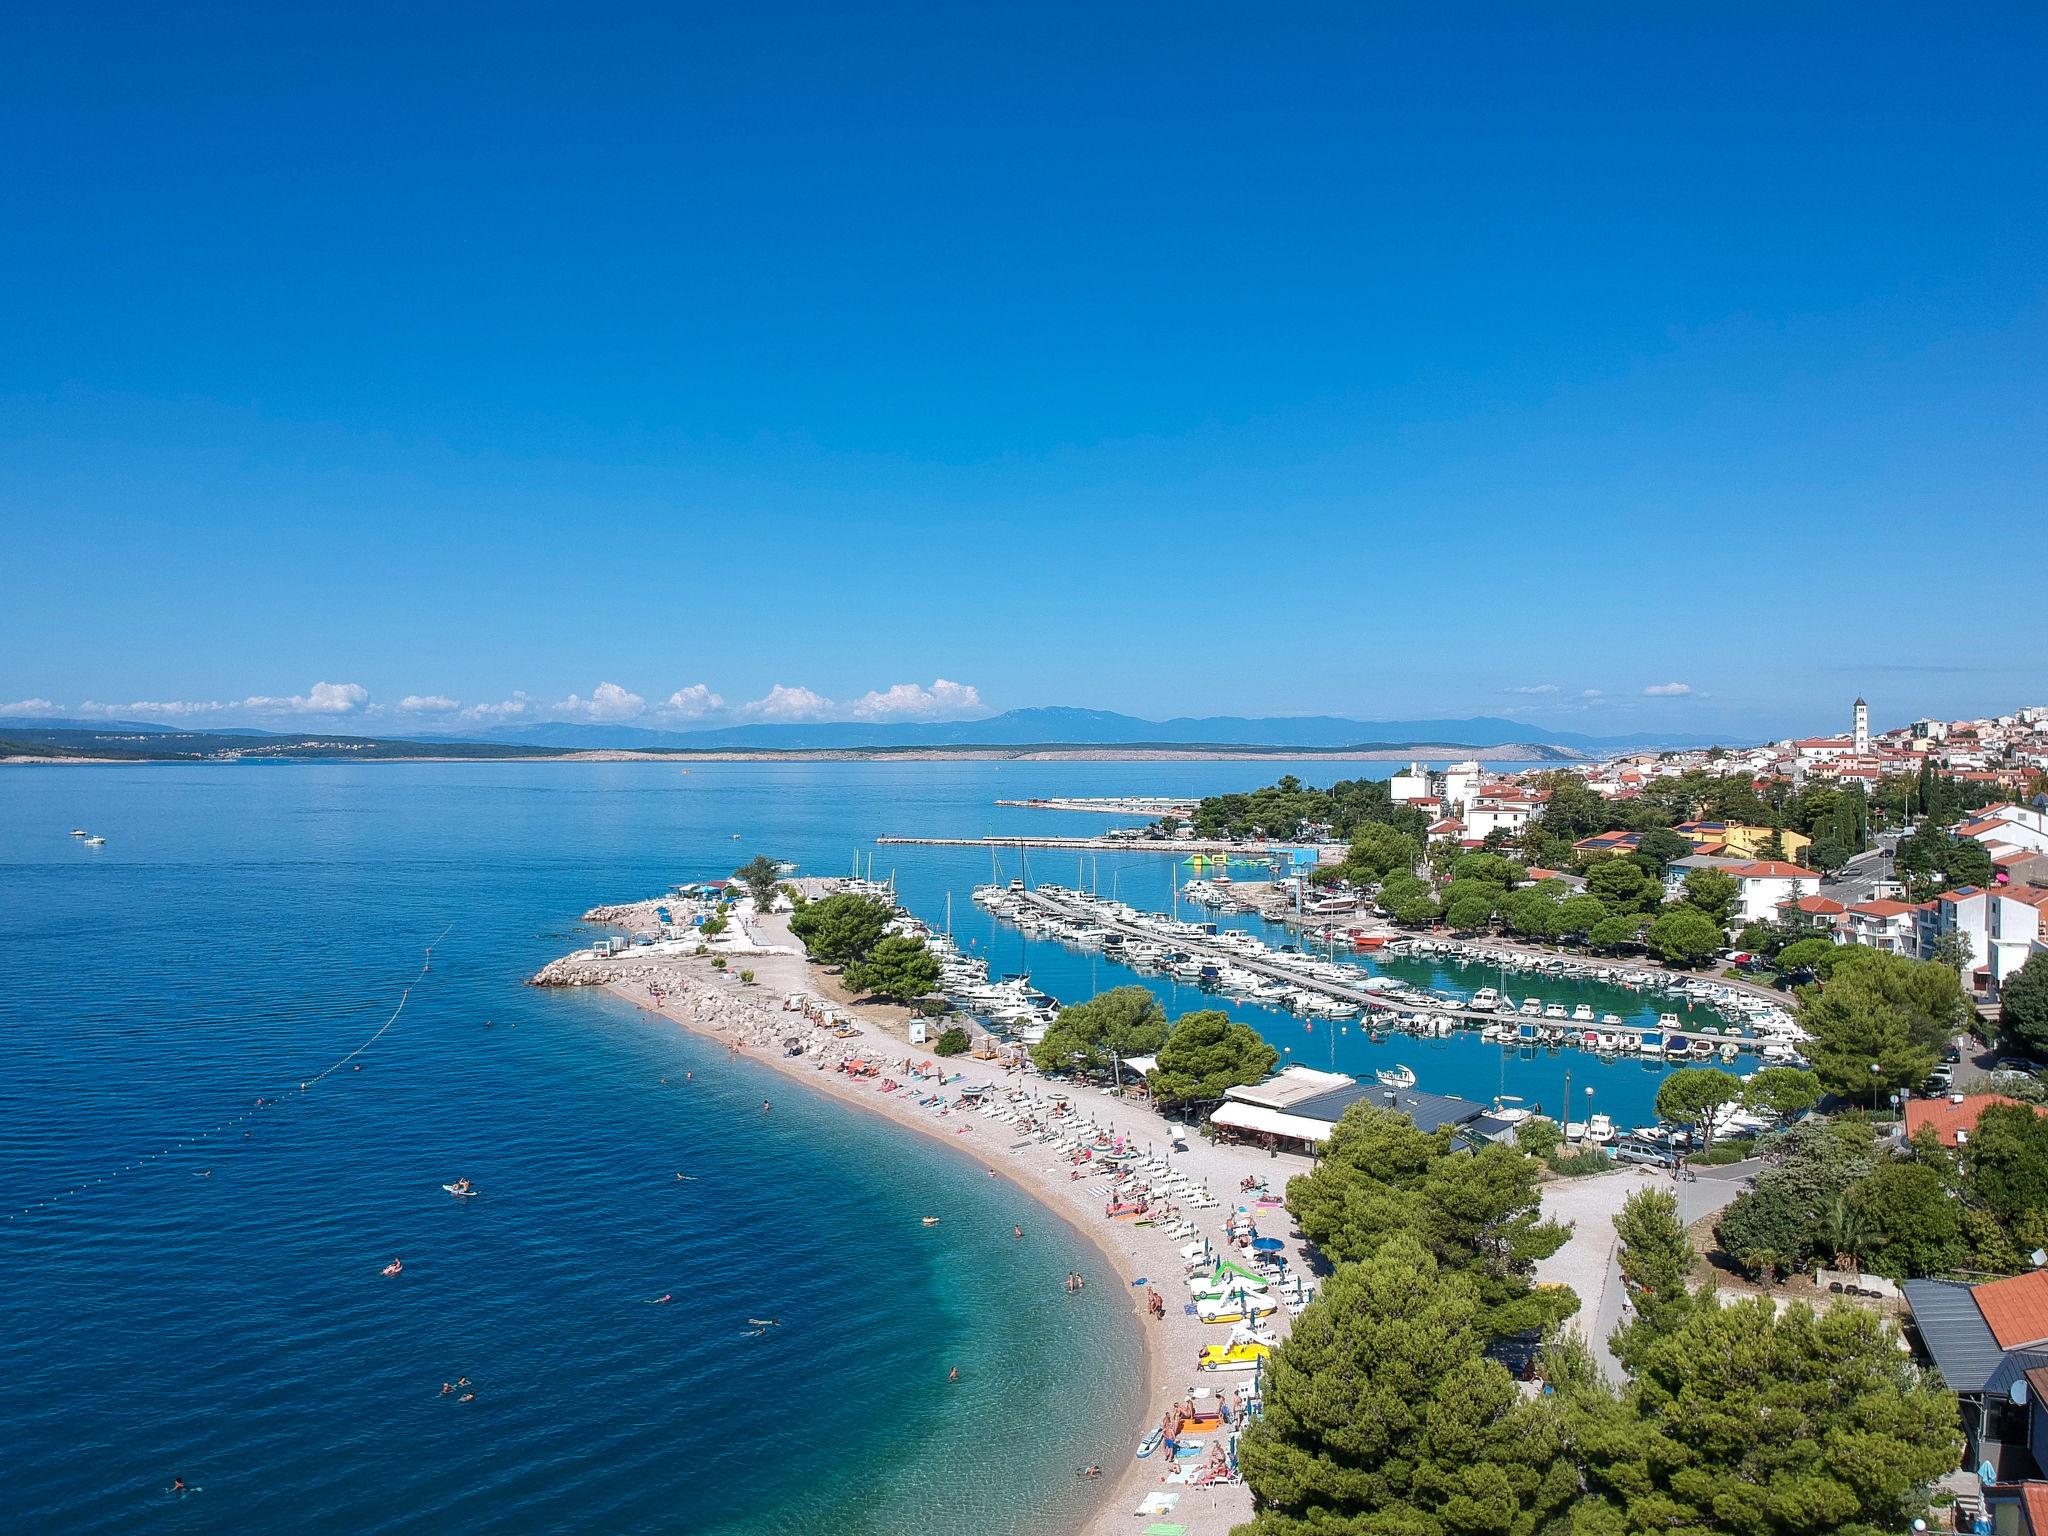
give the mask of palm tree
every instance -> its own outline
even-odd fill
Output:
[[[1870,1234],[1861,1210],[1843,1194],[1837,1193],[1821,1211],[1816,1233],[1820,1242],[1832,1255],[1831,1267],[1839,1269],[1860,1269],[1860,1249]]]

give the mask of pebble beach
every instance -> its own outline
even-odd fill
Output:
[[[1177,1406],[1209,1396],[1235,1404],[1251,1373],[1196,1371],[1201,1348],[1226,1341],[1230,1328],[1201,1322],[1188,1304],[1186,1234],[1174,1224],[1191,1222],[1221,1257],[1229,1252],[1225,1222],[1250,1218],[1261,1235],[1284,1240],[1291,1269],[1307,1273],[1306,1254],[1278,1197],[1307,1160],[1193,1137],[1139,1101],[1040,1077],[1032,1067],[962,1055],[939,1062],[923,1047],[908,1044],[910,1013],[892,1005],[854,1001],[830,971],[809,961],[779,912],[756,917],[743,902],[730,929],[708,948],[727,962],[721,971],[689,941],[634,948],[610,958],[579,952],[554,961],[533,979],[537,985],[605,987],[653,1026],[666,1022],[722,1041],[804,1087],[888,1119],[976,1161],[1082,1235],[1102,1255],[1102,1270],[1083,1279],[1125,1292],[1146,1338],[1146,1381],[1131,1392],[1134,1411],[1128,1438],[1098,1455],[1104,1499],[1084,1529],[1094,1536],[1176,1526],[1183,1536],[1220,1536],[1252,1514],[1250,1492],[1237,1480],[1195,1481],[1214,1456],[1136,1458],[1137,1445]],[[1006,1120],[953,1106],[976,1093],[995,1101],[1026,1094],[1045,1107],[1053,1093],[1067,1095],[1064,1115],[1164,1161],[1177,1187],[1205,1187],[1213,1204],[1180,1203],[1156,1225],[1105,1216],[1110,1186],[1102,1170],[1029,1136]],[[588,920],[652,929],[658,926],[652,901],[591,909]],[[1283,1337],[1289,1316],[1284,1308],[1261,1321]],[[859,1035],[841,1036],[834,1025],[856,1018]],[[1265,1200],[1241,1191],[1247,1180],[1265,1185]],[[1158,1294],[1164,1316],[1147,1316],[1147,1298]],[[841,1070],[851,1062],[875,1066],[874,1076]],[[943,1067],[944,1085],[914,1073]]]

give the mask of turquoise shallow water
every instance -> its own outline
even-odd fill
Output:
[[[0,1047],[0,1317],[0,1463],[15,1529],[343,1530],[1011,1532],[1062,1528],[1087,1502],[1072,1468],[1125,1455],[1139,1340],[1113,1284],[1068,1296],[1060,1277],[1099,1260],[1074,1233],[1039,1219],[1021,1247],[1008,1236],[1021,1197],[967,1160],[819,1099],[606,999],[524,989],[522,978],[583,937],[575,914],[768,853],[836,874],[877,834],[1090,829],[1104,821],[992,806],[1034,794],[1191,793],[1389,767],[1235,763],[694,765],[495,764],[8,769],[0,779]],[[990,862],[976,849],[882,849],[911,905],[937,921],[951,891],[957,929],[1068,1000],[1133,978],[1096,958],[1024,941],[967,903]],[[1498,1048],[1308,1037],[1298,1019],[1236,1006],[1304,1060],[1410,1060],[1427,1088],[1485,1096],[1558,1077],[1559,1059],[1504,1060]],[[1618,1118],[1648,1104],[1654,1074],[1576,1059]],[[442,930],[450,929],[397,1024],[351,1069],[294,1092],[377,1030]],[[1137,853],[1102,859],[1099,879],[1172,889],[1168,860]],[[485,1191],[465,1206],[438,1187],[460,1172]],[[472,1377],[476,1403],[441,1399],[440,1382]],[[1212,1001],[1158,981],[1177,1011]],[[747,1316],[781,1317],[781,1329],[746,1338]],[[106,834],[103,850],[69,839],[74,824]],[[176,1473],[201,1491],[176,1501],[163,1491]]]

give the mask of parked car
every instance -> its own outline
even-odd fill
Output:
[[[1616,1163],[1663,1167],[1677,1167],[1677,1158],[1669,1148],[1638,1137],[1622,1136],[1611,1145],[1611,1154]]]

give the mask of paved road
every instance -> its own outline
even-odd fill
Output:
[[[1819,893],[1848,907],[1873,899],[1874,887],[1882,880],[1889,879],[1890,859],[1874,847],[1851,860],[1832,881],[1823,883]]]
[[[1545,1217],[1569,1224],[1573,1235],[1559,1252],[1536,1266],[1537,1281],[1562,1281],[1581,1297],[1581,1310],[1569,1324],[1587,1340],[1597,1367],[1612,1381],[1621,1382],[1624,1374],[1608,1348],[1608,1339],[1621,1320],[1625,1288],[1620,1278],[1613,1218],[1627,1198],[1640,1188],[1661,1189],[1677,1195],[1680,1219],[1688,1225],[1726,1206],[1742,1191],[1760,1164],[1752,1162],[1701,1171],[1695,1182],[1675,1182],[1669,1172],[1637,1167],[1584,1178],[1562,1180],[1544,1185],[1542,1206]]]

